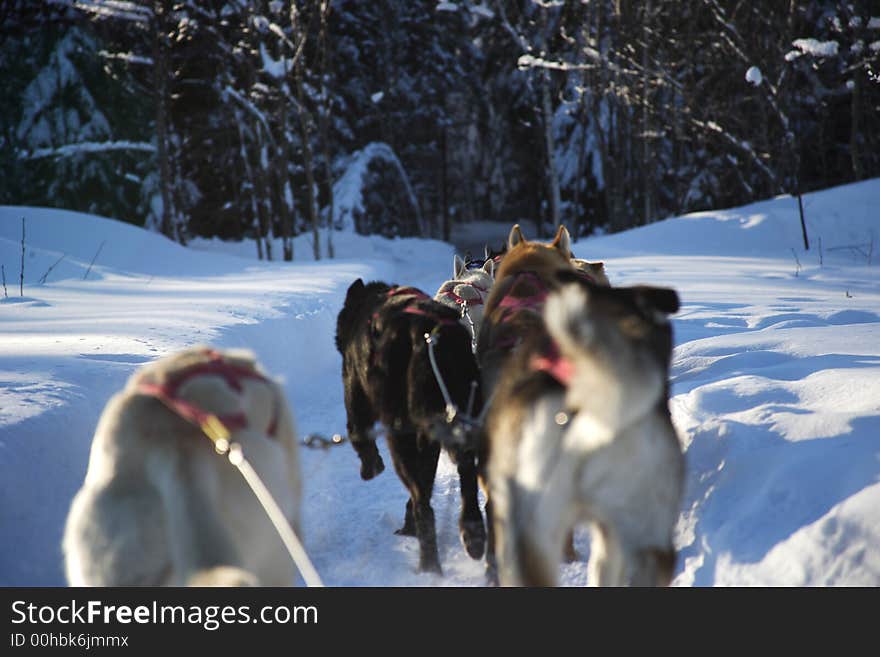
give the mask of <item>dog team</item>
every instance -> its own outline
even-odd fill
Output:
[[[457,465],[461,491],[460,538],[468,556],[485,560],[488,583],[509,586],[556,586],[562,561],[575,559],[573,528],[586,524],[591,536],[587,583],[603,586],[662,586],[670,584],[677,560],[672,540],[683,488],[684,460],[668,409],[668,381],[673,339],[669,316],[679,310],[676,291],[654,286],[611,287],[602,264],[572,258],[569,232],[562,225],[551,243],[528,241],[515,224],[502,251],[473,262],[454,256],[453,275],[432,297],[414,287],[358,279],[351,284],[337,319],[336,346],[340,352],[348,437],[360,460],[360,476],[368,481],[386,468],[375,440],[382,433],[395,471],[409,494],[398,534],[418,539],[420,571],[441,572],[431,495],[441,450]],[[104,409],[93,440],[85,482],[71,504],[62,542],[66,572],[70,585],[112,586],[141,585],[291,585],[298,570],[257,496],[238,472],[214,452],[243,454],[295,534],[300,530],[301,479],[296,428],[282,390],[248,352],[196,347],[141,367]]]

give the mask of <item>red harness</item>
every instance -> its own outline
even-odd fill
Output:
[[[401,312],[427,317],[434,320],[441,325],[453,325],[459,322],[450,318],[443,318],[439,317],[435,314],[425,310],[417,305],[417,301],[432,300],[427,294],[416,288],[409,286],[402,286],[400,287],[392,287],[386,294],[387,298],[392,298],[398,296],[408,296],[413,297],[413,301],[403,308]],[[378,313],[374,313],[373,318],[375,319]]]
[[[224,360],[221,354],[213,350],[205,350],[205,355],[209,357],[209,361],[196,364],[177,373],[162,384],[141,381],[137,389],[139,393],[157,398],[171,410],[184,419],[200,427],[204,427],[212,418],[216,418],[230,431],[247,427],[247,416],[242,412],[218,416],[209,412],[197,405],[178,396],[179,388],[194,377],[206,375],[221,376],[237,393],[242,391],[242,380],[251,379],[268,382],[266,377],[247,367],[234,365]],[[277,431],[277,408],[267,433],[274,437]]]
[[[497,306],[503,310],[498,322],[502,323],[518,310],[527,310],[540,314],[549,292],[543,281],[534,271],[523,271],[514,275],[518,278],[525,278],[538,290],[535,294],[525,297],[514,297],[508,294],[503,297]],[[561,355],[555,341],[551,341],[550,345],[544,352],[533,355],[530,361],[530,366],[533,370],[546,372],[563,385],[567,386],[571,381],[574,371],[572,362]],[[512,348],[518,340],[514,335],[507,340],[503,341],[500,346]]]
[[[546,372],[561,384],[566,387],[571,383],[574,373],[574,366],[572,361],[562,356],[554,340],[548,349],[543,353],[533,355],[530,362],[530,366],[533,370]]]
[[[450,318],[440,317],[433,313],[418,306],[418,301],[433,300],[427,294],[416,288],[409,286],[396,286],[389,289],[386,294],[387,299],[400,296],[412,297],[412,299],[407,305],[402,308],[402,312],[413,315],[423,316],[433,320],[440,326],[454,325],[458,325],[458,320]],[[371,351],[370,362],[374,365],[378,365],[380,354],[374,351],[374,345],[371,344]],[[378,319],[379,311],[373,313],[368,323],[372,327],[373,323]]]

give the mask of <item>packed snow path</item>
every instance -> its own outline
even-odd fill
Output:
[[[683,302],[677,317],[671,408],[687,457],[687,487],[676,538],[680,554],[675,585],[879,585],[880,575],[880,253],[866,257],[880,233],[880,182],[870,181],[804,197],[813,249],[803,250],[795,201],[785,197],[732,210],[686,216],[617,235],[578,242],[576,256],[604,260],[613,285],[646,283],[676,287]],[[302,434],[344,432],[340,359],[334,347],[335,321],[348,284],[358,276],[416,285],[432,294],[451,271],[452,246],[425,240],[387,240],[340,234],[335,239],[341,259],[317,263],[256,263],[249,247],[202,241],[187,250],[126,224],[60,211],[0,207],[0,253],[10,297],[0,304],[0,585],[63,585],[59,539],[71,498],[83,479],[93,429],[104,404],[139,364],[194,342],[252,348],[271,373],[283,380]],[[406,495],[392,468],[370,482],[360,481],[356,455],[348,444],[323,450],[304,450],[305,544],[324,581],[330,585],[410,586],[483,586],[483,564],[469,559],[457,539],[458,483],[454,467],[442,459],[433,497],[444,576],[415,573],[417,541],[392,534],[401,523]],[[18,296],[21,218],[27,219],[24,298]],[[564,566],[563,580],[572,586],[585,583],[585,562]],[[586,557],[589,535],[579,531],[576,546]],[[82,279],[101,242],[106,243],[86,280]],[[296,253],[311,253],[306,237],[300,237]],[[63,255],[43,285],[38,278]]]

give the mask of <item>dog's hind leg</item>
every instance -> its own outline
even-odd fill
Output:
[[[419,571],[441,573],[437,543],[434,512],[430,504],[440,451],[440,445],[424,436],[416,436],[409,432],[405,433],[390,432],[387,437],[395,468],[402,482],[409,492],[413,517],[420,550]]]
[[[477,466],[475,455],[471,452],[462,452],[457,457],[457,465],[460,483],[460,491],[462,503],[459,525],[461,542],[472,559],[481,559],[484,553],[486,544],[486,531],[479,505],[477,475]]]
[[[613,586],[623,586],[625,582],[626,559],[621,541],[615,530],[605,523],[594,523],[591,529],[592,537],[588,567],[588,585],[604,587]]]
[[[631,570],[630,585],[642,587],[669,586],[674,573],[676,554],[672,545],[666,549],[654,548],[643,548],[635,551],[631,559]]]
[[[140,476],[135,475],[126,480],[118,479],[106,485],[86,487],[75,496],[68,517],[62,542],[68,584],[72,586],[157,586],[168,584],[172,573],[166,523],[160,498],[156,490]]]
[[[394,532],[396,535],[407,536],[416,536],[416,529],[413,511],[413,503],[411,498],[407,500],[404,517],[404,523],[402,527]]]
[[[350,373],[346,370],[344,364],[343,377],[346,384],[344,388],[344,400],[347,417],[347,430],[350,442],[358,455],[361,462],[360,475],[362,479],[367,480],[372,479],[383,471],[385,467],[375,442],[369,434],[377,419],[364,390],[356,380],[351,379]]]

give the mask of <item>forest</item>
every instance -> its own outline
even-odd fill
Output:
[[[691,211],[723,207],[880,176],[880,6],[867,0],[763,2],[722,0],[156,0],[4,0],[0,13],[0,204],[58,207],[108,216],[154,229],[183,244],[196,235],[255,240],[260,259],[333,258],[333,230],[448,239],[455,224],[476,220],[535,221],[544,232],[563,222],[577,236],[615,232]],[[311,254],[293,253],[293,236],[311,232]]]

